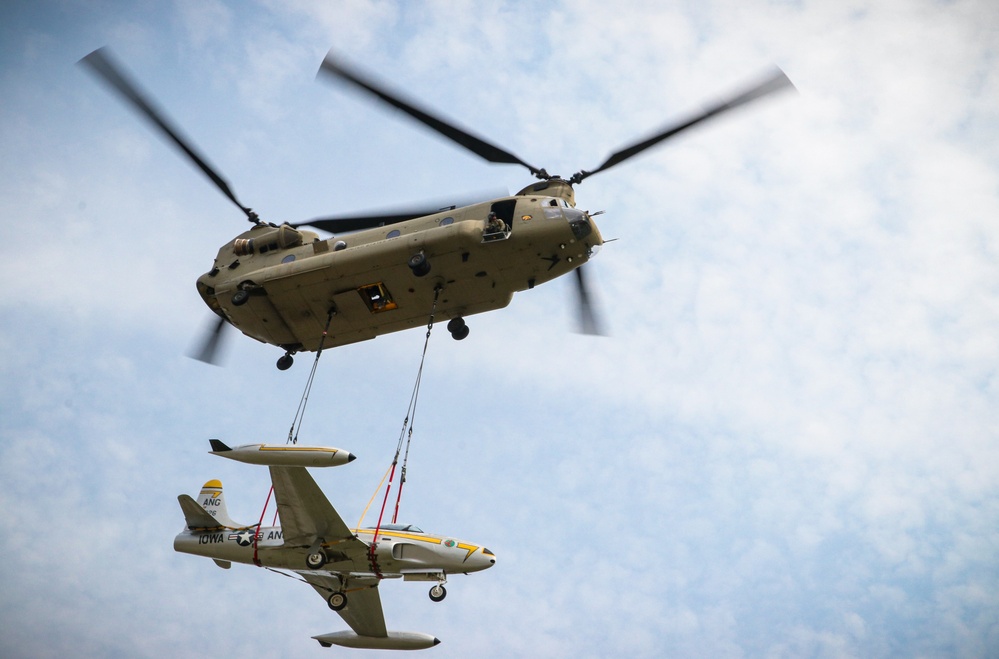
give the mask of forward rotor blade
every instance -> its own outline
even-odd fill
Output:
[[[199,361],[214,365],[218,364],[217,354],[223,332],[227,323],[223,317],[219,316],[214,325],[210,327],[205,334],[199,349],[190,351],[188,356]]]
[[[238,207],[245,213],[251,222],[260,223],[257,215],[240,203],[226,182],[205,160],[195,149],[190,140],[183,137],[178,129],[171,125],[163,111],[156,106],[151,97],[141,92],[137,83],[127,77],[122,67],[116,63],[107,48],[99,48],[83,58],[79,61],[114,89],[168,138]]]
[[[342,62],[336,61],[330,52],[322,63],[320,71],[355,85],[408,115],[489,162],[507,164],[519,164],[527,168],[535,175],[543,175],[542,171],[525,162],[513,154],[446,121],[419,107],[412,101],[404,100],[400,94],[390,91],[379,82]]]
[[[778,70],[762,81],[737,94],[715,104],[706,110],[686,120],[671,126],[644,140],[612,154],[606,161],[593,171],[584,170],[572,176],[572,182],[577,183],[592,175],[606,170],[704,121],[786,88],[794,88],[793,84],[781,70]]]
[[[603,336],[602,324],[599,321],[597,312],[590,295],[586,279],[583,272],[583,268],[580,267],[575,270],[576,276],[577,288],[579,299],[579,332],[584,334],[591,335]]]

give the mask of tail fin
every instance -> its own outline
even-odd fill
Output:
[[[228,445],[217,439],[210,439],[210,444],[213,452],[224,452],[233,450]]]
[[[228,515],[221,482],[214,478],[203,485],[196,502],[186,495],[180,495],[179,500],[190,528],[204,528],[215,526],[234,528],[244,528],[232,520]]]

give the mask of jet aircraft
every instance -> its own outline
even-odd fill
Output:
[[[425,633],[390,631],[386,628],[378,587],[381,579],[400,578],[406,581],[437,582],[430,588],[430,598],[437,603],[447,595],[444,585],[449,575],[472,573],[492,567],[496,556],[485,547],[446,536],[432,535],[412,525],[384,525],[379,528],[349,529],[304,466],[269,466],[281,526],[240,525],[229,518],[220,480],[207,481],[196,500],[185,493],[177,497],[185,517],[185,528],[174,540],[175,551],[212,558],[218,566],[228,569],[235,562],[295,573],[312,586],[352,629],[312,637],[325,647],[335,645],[357,648],[413,650],[432,647],[441,641]],[[241,460],[220,442],[213,441],[214,454]]]

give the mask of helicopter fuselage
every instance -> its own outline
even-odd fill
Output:
[[[198,291],[209,307],[246,335],[292,352],[329,347],[344,345],[427,324],[437,295],[436,320],[463,317],[508,306],[514,294],[568,273],[586,262],[604,241],[588,213],[574,208],[570,186],[553,185],[549,190],[534,185],[513,196],[453,209],[401,222],[326,238],[288,225],[256,225],[220,249],[212,269],[197,280]],[[327,338],[321,338],[332,313]]]

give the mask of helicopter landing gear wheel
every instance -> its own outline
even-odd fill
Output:
[[[423,252],[421,252],[412,256],[408,261],[408,266],[416,277],[422,277],[429,273],[431,268],[430,264]]]
[[[278,369],[283,371],[289,369],[294,362],[294,357],[293,359],[292,353],[288,352],[276,361],[276,365]]]
[[[329,607],[334,611],[340,612],[347,604],[347,598],[345,593],[337,591],[330,594],[327,600]]]
[[[320,549],[308,554],[305,560],[306,565],[309,569],[316,570],[320,569],[327,562],[327,558],[324,552]]]
[[[448,330],[451,334],[453,339],[460,341],[467,337],[470,331],[463,318],[459,317],[455,317],[448,322],[447,327]]]
[[[247,290],[240,289],[235,292],[231,297],[231,301],[234,306],[241,306],[246,303],[249,299],[250,295]]]
[[[430,589],[429,594],[430,599],[435,602],[439,602],[443,600],[446,596],[447,592],[443,585],[437,584]]]

